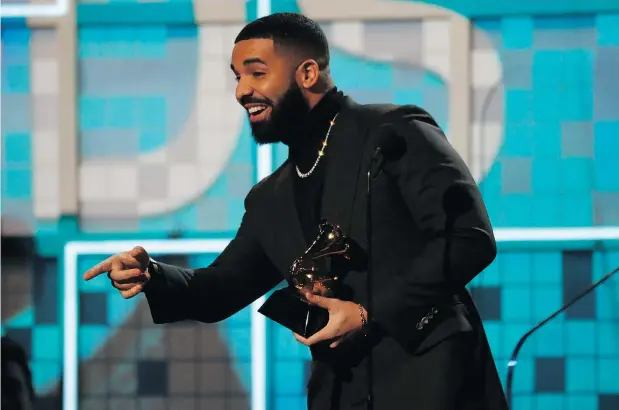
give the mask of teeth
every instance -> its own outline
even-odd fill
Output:
[[[266,109],[266,106],[256,106],[248,109],[248,111],[250,114],[254,114],[262,111]]]

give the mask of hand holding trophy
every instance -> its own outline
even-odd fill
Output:
[[[310,304],[304,296],[307,292],[326,297],[337,297],[340,280],[339,276],[329,271],[330,259],[335,256],[349,258],[349,243],[339,227],[324,220],[319,224],[319,235],[303,255],[295,260],[290,267],[290,278],[288,287],[275,291],[259,309],[260,313],[307,339],[326,325],[329,319],[329,314],[327,310],[321,307]]]

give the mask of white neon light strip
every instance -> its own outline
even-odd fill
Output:
[[[619,240],[619,226],[611,226],[605,227],[602,226],[598,227],[567,227],[545,228],[498,228],[493,231],[497,242],[558,242],[591,241]]]
[[[267,329],[266,318],[258,312],[259,307],[265,302],[266,298],[262,296],[251,305],[251,355],[252,361],[251,372],[251,410],[267,410]],[[257,182],[268,176],[273,172],[273,147],[267,144],[258,146],[257,157]],[[271,0],[257,0],[257,19],[271,14]]]
[[[3,4],[0,8],[0,17],[42,17],[44,18],[49,17],[61,17],[67,14],[69,7],[69,0],[56,0],[56,4]]]

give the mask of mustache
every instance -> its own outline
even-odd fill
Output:
[[[241,105],[252,104],[263,104],[271,106],[273,105],[271,101],[267,99],[261,99],[253,97],[251,97],[243,96],[240,101]]]

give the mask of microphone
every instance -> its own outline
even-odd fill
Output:
[[[402,157],[406,150],[406,144],[405,139],[398,135],[391,124],[387,124],[380,127],[379,134],[376,140],[376,147],[372,156],[367,172],[366,232],[367,236],[367,280],[366,284],[367,304],[366,308],[368,317],[366,318],[367,323],[371,323],[372,308],[372,181],[377,178],[384,166],[386,161],[391,161],[396,160]],[[368,355],[367,368],[367,410],[373,410],[373,357],[371,348]]]
[[[376,178],[380,173],[386,161],[391,161],[399,159],[403,156],[406,151],[406,143],[403,137],[397,134],[394,128],[391,124],[386,124],[381,127],[377,138],[376,147],[373,154],[370,169],[371,177]]]
[[[591,285],[571,300],[562,306],[556,311],[532,328],[519,339],[508,363],[508,367],[506,383],[506,394],[509,407],[512,408],[512,387],[514,370],[518,362],[517,357],[526,340],[536,331],[558,316],[561,313],[566,310],[574,304],[610,278],[619,271],[619,266],[605,275],[599,280]]]

